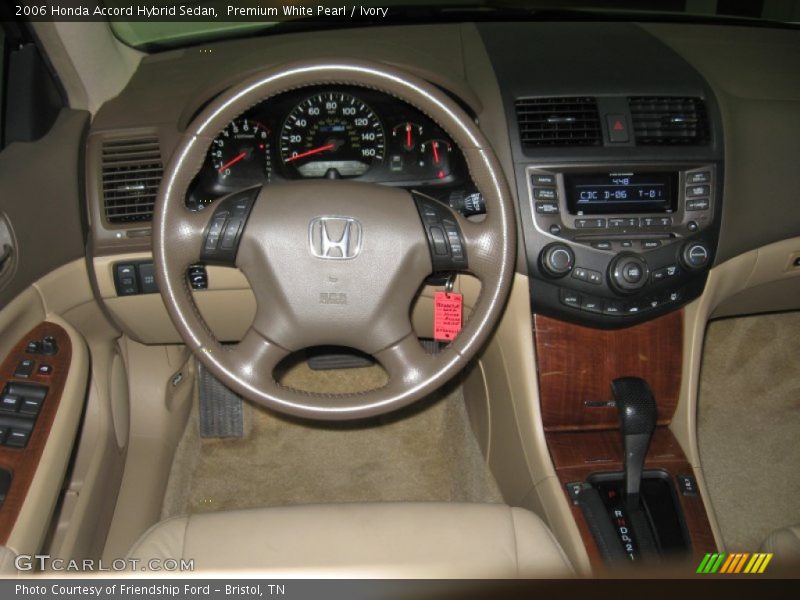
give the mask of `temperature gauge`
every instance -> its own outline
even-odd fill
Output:
[[[450,155],[452,151],[452,147],[450,143],[441,139],[432,139],[424,142],[420,145],[419,166],[425,168],[433,173],[436,178],[443,179],[450,174]]]
[[[423,134],[423,128],[422,126],[412,122],[405,122],[397,125],[392,128],[392,138],[400,141],[404,150],[408,152],[413,150]]]

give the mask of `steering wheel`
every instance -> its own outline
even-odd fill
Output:
[[[460,372],[477,353],[499,320],[509,293],[515,264],[516,234],[513,205],[501,167],[478,126],[452,99],[428,82],[391,66],[365,61],[337,60],[290,64],[263,71],[219,95],[189,124],[166,169],[156,202],[153,237],[156,278],[168,312],[182,338],[208,370],[230,388],[251,401],[283,413],[325,420],[353,419],[389,412],[430,394]],[[189,185],[201,167],[213,139],[229,122],[257,103],[283,92],[318,84],[359,86],[387,93],[419,109],[440,126],[462,150],[471,177],[485,201],[487,214],[482,222],[471,222],[442,204],[399,188],[342,180],[311,180],[274,183],[229,194],[201,211],[190,211],[184,203]],[[273,376],[278,363],[292,352],[318,345],[348,346],[373,356],[387,372],[388,382],[380,388],[351,394],[314,394],[282,386]],[[200,261],[237,266],[252,286],[257,306],[254,321],[238,345],[223,345],[216,339],[196,307],[187,278],[187,267]],[[427,276],[444,271],[471,273],[481,281],[481,292],[460,334],[438,354],[426,353],[413,331],[410,316],[412,303]]]

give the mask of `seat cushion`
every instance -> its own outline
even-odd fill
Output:
[[[529,511],[497,504],[409,503],[377,503],[373,504],[338,504],[255,509],[181,516],[158,523],[143,535],[128,555],[138,559],[194,559],[194,570],[246,569],[286,576],[409,577],[561,577],[573,574],[570,565],[558,543],[541,519]]]
[[[795,566],[800,565],[800,525],[783,528],[772,532],[767,538],[762,545],[762,551],[775,554],[773,560],[776,565],[780,565],[787,566],[791,565]]]

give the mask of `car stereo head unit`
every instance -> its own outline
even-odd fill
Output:
[[[678,199],[678,171],[657,172],[649,171],[614,171],[612,172],[564,173],[567,208],[570,214],[579,215],[626,213],[673,213],[677,207]]]

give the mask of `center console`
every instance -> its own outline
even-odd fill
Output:
[[[654,162],[650,163],[619,163],[528,165],[525,169],[527,198],[536,234],[527,238],[529,256],[536,257],[528,267],[538,281],[532,298],[534,310],[569,320],[604,327],[628,326],[671,311],[701,294],[717,246],[719,201],[718,167],[715,162],[697,163]]]

